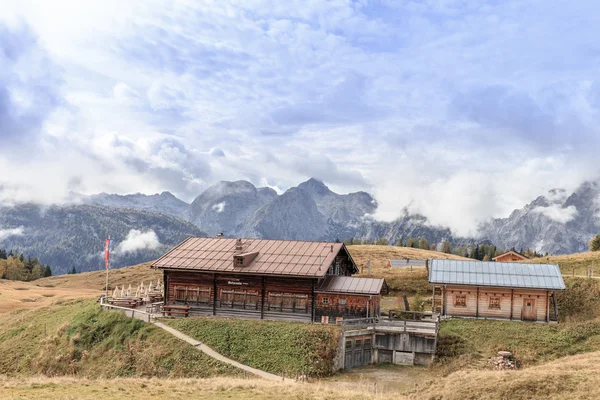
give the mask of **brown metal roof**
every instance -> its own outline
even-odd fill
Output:
[[[179,269],[218,272],[231,272],[249,274],[313,277],[322,277],[342,249],[347,253],[343,243],[249,239],[242,239],[242,250],[236,250],[236,239],[226,238],[208,238],[190,237],[153,263],[152,267],[162,269]],[[233,264],[233,256],[257,252],[259,253],[249,266],[238,267]],[[350,261],[354,264],[350,256]]]
[[[385,279],[341,276],[328,276],[327,278],[320,282],[315,291],[322,292],[355,294],[377,295],[381,293],[385,283]]]

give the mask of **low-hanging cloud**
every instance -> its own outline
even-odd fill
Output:
[[[577,216],[578,212],[575,206],[562,207],[558,204],[553,204],[547,207],[537,207],[532,210],[532,212],[541,214],[546,216],[552,220],[559,223],[566,223],[571,221]]]
[[[157,236],[153,230],[149,230],[143,233],[141,230],[131,229],[124,240],[116,246],[115,253],[120,254],[130,253],[146,249],[153,250],[157,249],[161,245]]]
[[[22,236],[24,233],[24,228],[22,227],[17,227],[19,228],[0,229],[0,241],[5,239],[11,236]]]
[[[225,208],[226,202],[221,202],[212,206],[212,210],[218,212],[216,213],[220,213],[223,212]]]

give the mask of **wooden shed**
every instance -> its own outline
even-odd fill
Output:
[[[554,264],[534,264],[468,261],[456,260],[431,260],[430,265],[429,281],[433,286],[433,311],[445,316],[501,319],[550,322],[552,316],[558,321],[558,309],[554,291],[566,289],[559,267]]]
[[[152,267],[164,270],[165,305],[187,305],[190,314],[231,316],[235,317],[333,323],[345,318],[361,318],[378,316],[380,311],[380,293],[387,288],[383,279],[350,277],[359,271],[343,243],[249,239],[213,238],[190,237],[153,263]]]
[[[511,250],[511,251],[506,252],[497,256],[492,259],[493,261],[502,262],[511,262],[527,260],[529,258],[524,255],[515,251]]]

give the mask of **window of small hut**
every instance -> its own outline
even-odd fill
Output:
[[[500,303],[501,305],[501,301],[500,297],[490,297],[489,300],[489,309],[499,309],[501,308]]]
[[[455,295],[455,299],[454,304],[455,307],[466,307],[466,295]]]

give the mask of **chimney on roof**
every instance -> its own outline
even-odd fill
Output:
[[[235,249],[236,251],[240,251],[244,249],[243,248],[242,240],[243,239],[239,238],[236,240],[236,244]]]

